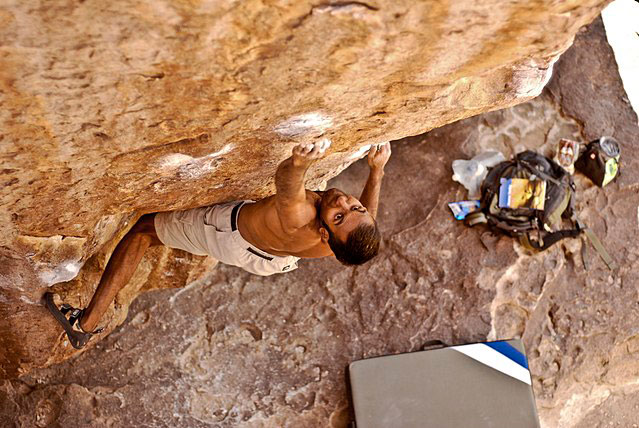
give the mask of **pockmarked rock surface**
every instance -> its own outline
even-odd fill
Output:
[[[309,172],[309,186],[318,188],[363,154],[366,145],[418,134],[471,115],[517,104],[536,96],[550,77],[553,63],[572,41],[577,30],[595,18],[607,0],[533,1],[395,1],[391,2],[229,1],[28,1],[9,0],[0,5],[0,328],[0,377],[8,378],[68,357],[71,352],[39,303],[49,286],[72,304],[86,305],[112,248],[140,214],[199,206],[236,199],[264,197],[273,191],[273,172],[297,142],[327,137],[334,141],[330,154]],[[158,250],[109,311],[107,333],[125,318],[129,302],[143,288],[184,286],[194,275],[210,269],[204,260],[168,250]]]
[[[219,265],[212,274],[181,289],[146,292],[133,303],[126,322],[88,351],[74,359],[4,382],[0,388],[0,421],[6,426],[59,426],[320,427],[345,427],[349,418],[344,368],[354,359],[419,350],[426,341],[437,338],[451,344],[522,336],[527,350],[540,417],[544,428],[632,427],[636,423],[639,400],[637,326],[639,322],[639,245],[634,238],[639,227],[638,120],[624,97],[612,54],[599,19],[577,38],[574,46],[561,58],[545,95],[527,103],[464,120],[420,136],[393,143],[393,154],[386,172],[378,218],[386,239],[381,256],[365,266],[348,269],[331,260],[301,261],[300,269],[282,276],[258,278],[235,268]],[[583,220],[593,228],[621,267],[612,274],[591,248],[579,240],[568,240],[539,255],[526,254],[513,240],[463,226],[454,220],[445,203],[466,198],[466,191],[451,179],[451,161],[470,157],[485,149],[498,149],[508,156],[527,147],[548,154],[561,137],[588,141],[603,134],[616,136],[622,145],[622,174],[603,190],[577,174],[578,210]],[[357,194],[368,172],[364,162],[357,162],[329,184]]]

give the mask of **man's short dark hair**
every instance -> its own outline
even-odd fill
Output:
[[[370,260],[378,254],[381,238],[376,222],[374,220],[373,224],[365,223],[360,225],[350,232],[345,242],[339,241],[329,228],[325,225],[329,235],[328,243],[338,261],[345,265],[360,265]]]

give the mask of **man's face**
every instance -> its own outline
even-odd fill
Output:
[[[345,242],[350,232],[363,223],[373,224],[374,220],[363,205],[354,197],[346,194],[340,190],[333,188],[322,193],[320,209],[320,216],[323,222],[340,242]]]

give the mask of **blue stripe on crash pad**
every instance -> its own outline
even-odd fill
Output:
[[[500,341],[496,342],[488,342],[483,344],[490,347],[500,353],[504,355],[526,369],[529,369],[525,355],[508,343],[504,341]]]
[[[455,346],[446,349],[451,349],[461,353],[472,359],[493,369],[506,375],[514,378],[531,386],[531,378],[529,370],[525,368],[507,356],[489,346],[485,343],[477,343],[465,345]]]

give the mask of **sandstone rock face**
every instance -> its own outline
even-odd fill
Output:
[[[132,305],[127,322],[78,358],[3,383],[0,387],[0,421],[1,425],[102,427],[115,426],[268,427],[346,427],[348,416],[344,367],[354,359],[419,350],[427,340],[440,339],[452,344],[522,336],[527,349],[542,427],[580,428],[631,427],[636,424],[639,396],[637,352],[639,246],[637,239],[639,195],[638,119],[626,101],[611,51],[599,20],[578,36],[573,47],[563,56],[544,95],[528,103],[464,120],[421,136],[394,143],[382,193],[379,221],[386,239],[381,256],[362,268],[346,268],[329,259],[301,262],[300,269],[286,275],[261,279],[229,266],[218,266],[210,276],[184,289],[147,292]],[[622,143],[622,175],[603,190],[577,174],[578,210],[614,255],[621,269],[612,275],[591,248],[578,240],[566,241],[539,255],[526,254],[511,238],[495,236],[456,223],[445,204],[467,196],[462,187],[451,180],[451,161],[470,157],[485,148],[498,149],[509,155],[528,147],[548,154],[562,136],[587,141],[603,134],[616,136]],[[357,162],[330,184],[351,192],[359,191],[368,171],[364,162]]]
[[[345,2],[273,1],[105,2],[47,1],[20,2],[4,2],[0,10],[0,204],[0,363],[2,377],[12,377],[31,368],[59,361],[72,354],[38,301],[45,290],[52,286],[69,302],[85,306],[114,244],[141,213],[192,207],[239,198],[258,198],[273,192],[272,179],[276,167],[295,143],[327,136],[335,141],[331,153],[310,172],[309,186],[320,186],[360,156],[362,145],[414,135],[465,117],[522,102],[538,94],[550,75],[551,65],[570,44],[579,27],[591,21],[605,4],[604,0],[480,2],[442,1]],[[211,268],[211,262],[165,249],[151,254],[135,280],[119,296],[109,315],[108,332],[124,318],[129,303],[141,288],[179,287]]]

